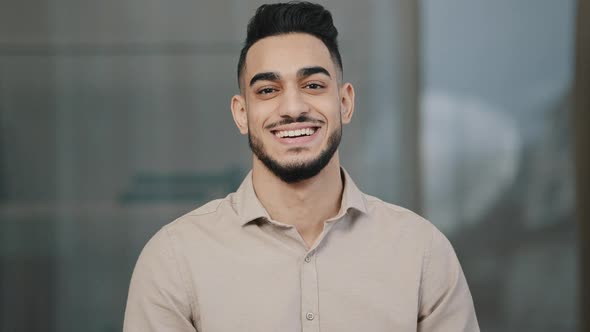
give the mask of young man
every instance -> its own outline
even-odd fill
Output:
[[[307,3],[262,5],[249,23],[247,38],[238,63],[240,94],[232,97],[231,108],[234,120],[241,133],[248,136],[253,155],[253,168],[238,190],[223,199],[213,201],[165,226],[149,241],[139,258],[131,281],[124,325],[124,331],[202,331],[206,332],[265,331],[334,331],[338,332],[381,331],[479,331],[471,296],[459,263],[449,242],[432,224],[409,211],[361,193],[339,163],[338,149],[343,124],[350,123],[354,109],[354,90],[352,84],[342,82],[342,65],[331,14],[319,5]]]

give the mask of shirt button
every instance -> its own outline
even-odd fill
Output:
[[[311,260],[311,255],[307,255],[309,256],[306,256],[304,260],[305,260],[305,262],[309,263]]]
[[[306,319],[310,321],[314,319],[315,315],[311,312],[308,312],[306,315]]]

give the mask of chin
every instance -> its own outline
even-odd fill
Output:
[[[314,159],[312,158],[307,158],[305,159],[299,158],[295,159],[288,159],[280,161],[278,164],[285,168],[297,168],[304,167],[313,163]]]
[[[318,159],[321,153],[314,153],[314,154],[307,152],[288,152],[287,154],[282,156],[278,156],[274,158],[279,164],[284,166],[295,165],[305,164],[310,163]]]

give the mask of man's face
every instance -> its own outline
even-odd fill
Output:
[[[234,96],[232,103],[232,111],[237,124],[243,134],[248,134],[250,146],[254,154],[264,165],[285,182],[294,183],[317,175],[332,158],[339,145],[342,129],[342,123],[348,123],[352,114],[352,105],[354,101],[354,92],[350,84],[339,85],[338,80],[339,74],[327,48],[322,41],[308,34],[295,33],[264,38],[255,43],[249,50],[246,59],[246,63],[242,76],[242,96]]]

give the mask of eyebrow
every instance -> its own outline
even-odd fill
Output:
[[[255,83],[262,80],[267,81],[279,81],[281,76],[277,73],[273,72],[263,72],[255,75],[254,75],[250,81],[249,86],[251,87]]]
[[[298,78],[303,78],[316,74],[323,74],[330,78],[332,77],[326,68],[319,66],[313,66],[311,67],[305,67],[298,70],[297,75]]]
[[[303,78],[308,77],[315,74],[323,74],[330,78],[332,78],[328,70],[323,67],[319,66],[313,66],[311,67],[306,67],[302,68],[297,71],[297,76],[299,79]],[[263,72],[257,74],[253,76],[249,83],[250,87],[254,85],[257,81],[278,81],[282,78],[278,73],[274,72]]]

